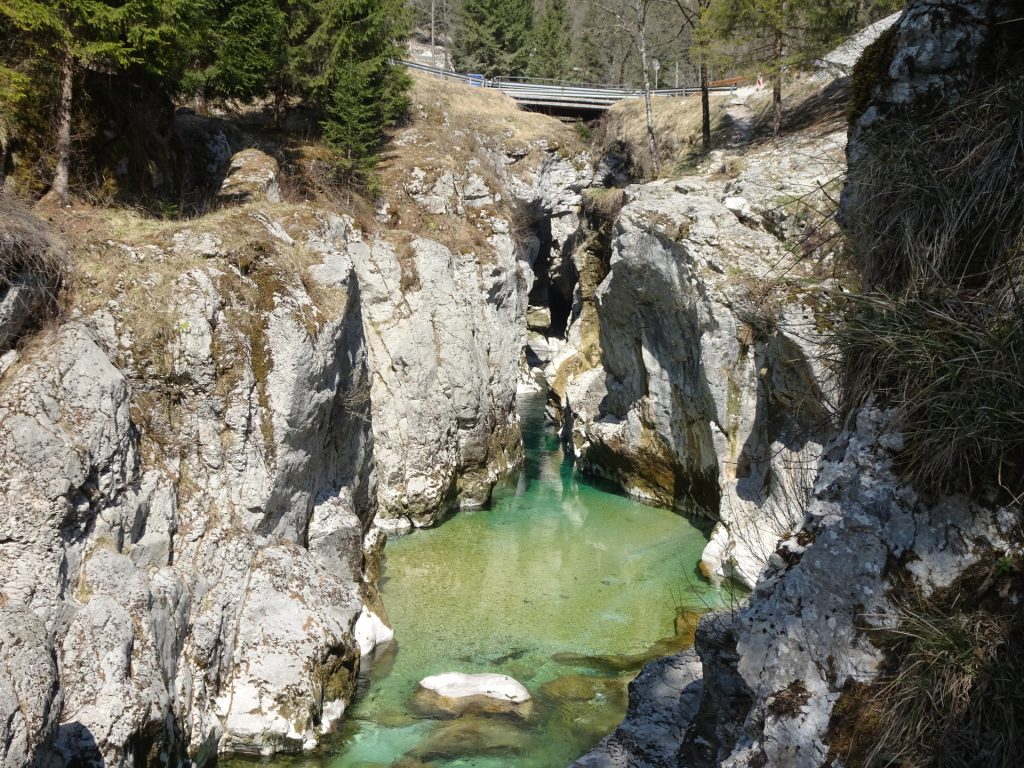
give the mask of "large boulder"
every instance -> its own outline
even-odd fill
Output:
[[[427,677],[420,681],[413,702],[415,709],[422,714],[435,717],[450,717],[467,713],[510,714],[526,717],[532,714],[532,698],[528,690],[521,683],[506,675],[486,673],[468,674],[451,672]]]
[[[217,196],[221,202],[234,203],[261,202],[276,203],[281,202],[281,194],[278,179],[280,172],[279,164],[274,158],[255,148],[249,148],[237,153],[231,157],[226,173]]]
[[[693,649],[649,663],[629,686],[629,705],[625,719],[615,732],[601,741],[595,748],[572,764],[572,768],[676,768],[676,752],[687,728],[697,714],[703,691],[702,668],[700,659]]]

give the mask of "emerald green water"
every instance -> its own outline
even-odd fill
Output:
[[[698,614],[719,603],[719,593],[697,577],[695,568],[706,540],[702,532],[678,513],[646,506],[582,479],[563,458],[556,435],[544,427],[543,396],[520,397],[526,457],[519,477],[497,489],[490,509],[461,513],[436,528],[388,542],[382,595],[397,636],[397,652],[376,662],[346,722],[318,763],[337,768],[424,764],[448,768],[518,766],[525,768],[563,768],[611,731],[626,712],[626,685],[646,659],[690,644],[690,633],[675,634],[679,612]],[[536,715],[528,724],[506,717],[433,720],[416,718],[406,706],[420,678],[446,671],[505,673],[525,684],[535,699]]]

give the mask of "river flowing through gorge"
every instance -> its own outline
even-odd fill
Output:
[[[626,710],[626,687],[645,661],[691,643],[696,616],[721,604],[725,594],[700,580],[695,568],[707,539],[700,529],[677,513],[640,504],[580,476],[563,457],[555,432],[545,426],[543,394],[520,395],[526,459],[519,473],[497,488],[488,509],[458,514],[439,526],[388,543],[382,593],[398,642],[362,679],[360,694],[341,728],[314,759],[302,758],[301,765],[352,768],[398,764],[446,766],[549,768],[566,765],[615,728]],[[446,721],[419,717],[408,707],[419,679],[446,671],[503,673],[522,681],[534,697],[534,713],[529,719],[464,716]]]

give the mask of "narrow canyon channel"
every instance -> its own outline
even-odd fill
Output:
[[[340,768],[401,765],[549,768],[567,765],[612,730],[626,712],[626,686],[647,659],[690,645],[695,618],[728,598],[698,577],[695,567],[707,538],[694,524],[675,512],[646,506],[582,478],[563,457],[557,435],[544,424],[544,396],[520,394],[526,460],[520,473],[497,489],[489,509],[458,514],[437,527],[388,542],[382,594],[398,639],[394,651],[375,662],[343,727],[316,757],[281,761],[295,765]],[[501,716],[444,720],[419,717],[408,706],[419,679],[449,671],[503,673],[522,681],[534,697],[534,713],[528,720]]]

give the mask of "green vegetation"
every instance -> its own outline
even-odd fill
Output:
[[[802,66],[836,45],[846,36],[874,18],[899,6],[894,2],[879,2],[866,14],[857,0],[830,0],[823,2],[816,0],[711,0],[702,11],[703,22],[719,55],[765,73],[772,84],[773,100],[772,132],[778,136],[782,122],[782,92],[783,74],[789,68]]]
[[[208,29],[207,44],[201,52],[196,66],[186,73],[183,88],[186,93],[195,93],[205,99],[230,99],[249,100],[283,88],[288,58],[288,37],[280,33],[287,27],[288,18],[279,0],[216,0],[211,3],[206,21]]]
[[[321,109],[323,114],[322,127],[325,140],[338,152],[338,169],[350,179],[367,181],[376,162],[375,154],[381,143],[383,130],[395,123],[408,107],[406,94],[411,82],[403,69],[391,61],[403,55],[399,40],[407,31],[407,19],[403,0],[320,0],[313,8],[311,32],[294,56],[297,65],[299,90]]]
[[[532,77],[556,79],[567,79],[571,73],[571,21],[566,0],[547,0],[534,28],[531,39],[531,48],[527,73]]]
[[[482,74],[487,77],[525,74],[528,68],[533,20],[533,0],[465,0],[457,17],[458,21],[454,44],[455,66],[462,71]]]
[[[0,7],[0,102],[10,133],[19,140],[30,165],[39,157],[44,181],[26,186],[32,191],[49,189],[61,201],[69,195],[76,135],[91,136],[112,125],[137,118],[113,93],[148,94],[150,106],[174,99],[196,98],[202,103],[232,99],[244,103],[271,98],[277,119],[288,105],[304,104],[319,122],[326,142],[336,151],[336,169],[345,179],[362,183],[369,179],[385,130],[404,113],[409,79],[391,59],[400,57],[409,22],[404,0],[120,0],[3,0]],[[107,92],[99,99],[93,91],[100,80]],[[40,126],[54,124],[53,136],[44,135]]]
[[[192,27],[180,21],[181,3],[176,0],[131,0],[121,3],[102,2],[98,0],[60,0],[56,2],[33,0],[9,0],[0,4],[0,13],[5,23],[1,29],[4,39],[14,43],[17,54],[3,63],[4,77],[0,97],[6,97],[5,109],[19,108],[35,88],[55,101],[55,167],[51,190],[60,200],[68,196],[72,142],[73,106],[77,84],[83,71],[92,68],[119,71],[136,66],[153,77],[172,77],[179,65],[183,40]]]

